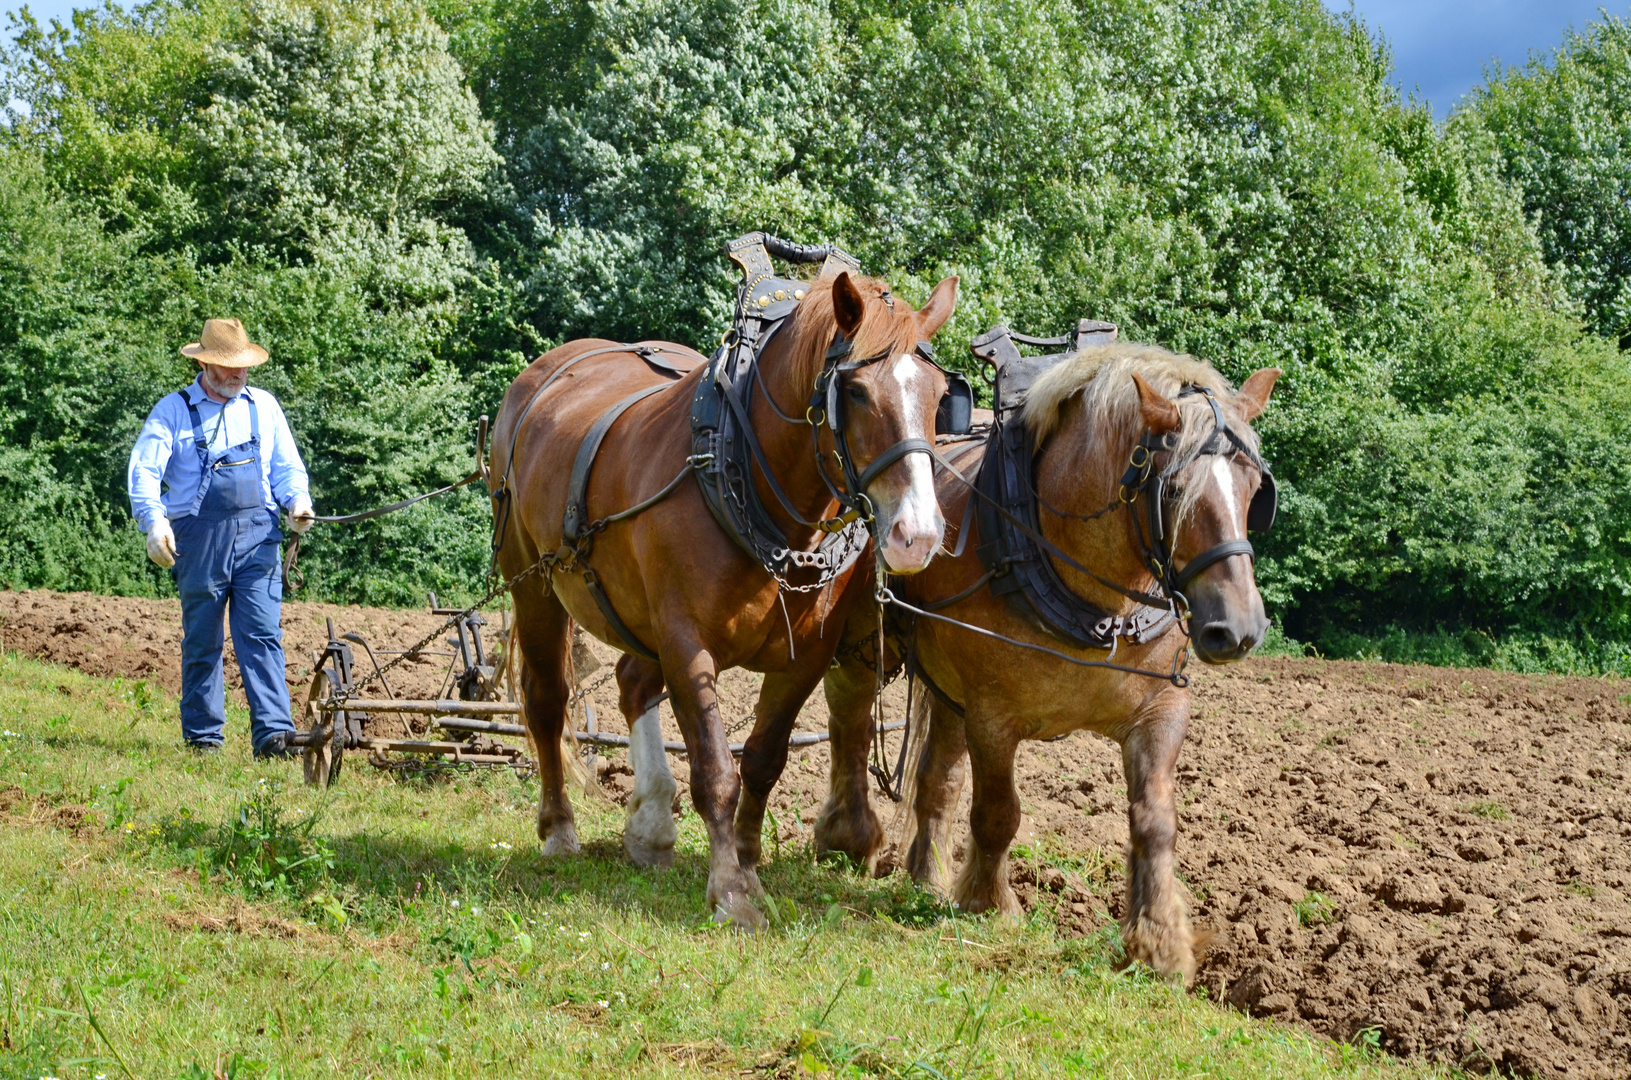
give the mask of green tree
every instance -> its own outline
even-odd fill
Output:
[[[175,351],[207,317],[229,312],[242,318],[275,358],[252,379],[283,399],[324,507],[358,508],[442,483],[469,470],[473,417],[514,371],[531,335],[515,332],[504,313],[509,284],[480,261],[451,217],[455,207],[490,198],[496,154],[443,34],[418,8],[388,0],[369,5],[249,3],[240,8],[161,1],[131,11],[76,12],[73,34],[22,20],[8,62],[10,92],[30,106],[6,134],[5,258],[18,268],[0,285],[0,447],[23,498],[0,516],[0,579],[10,584],[150,591],[167,585],[145,562],[123,498],[125,457],[148,407],[192,376]],[[309,547],[307,574],[322,595],[412,603],[426,586],[450,593],[473,587],[486,563],[485,507],[467,492],[398,519],[324,534]],[[489,379],[469,379],[470,341],[479,333],[494,348],[482,358]]]
[[[1583,306],[1588,323],[1598,332],[1631,348],[1631,21],[1606,14],[1582,31],[1569,30],[1555,52],[1537,54],[1525,66],[1497,69],[1451,120],[1451,126],[1491,140],[1498,149],[1505,175],[1520,194],[1524,211],[1535,219],[1548,261],[1560,272],[1571,296]]]

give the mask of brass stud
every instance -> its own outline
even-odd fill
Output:
[[[806,294],[805,295],[805,290],[800,289],[795,291],[793,295],[796,300],[802,300]]]
[[[777,289],[774,294],[776,300],[778,301],[785,300],[787,296],[786,290],[782,289]]]
[[[761,295],[757,300],[757,305],[762,308],[768,306],[771,301],[768,295]]]

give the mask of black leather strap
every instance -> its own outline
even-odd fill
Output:
[[[660,383],[640,390],[622,399],[600,416],[581,442],[570,477],[568,497],[563,524],[563,537],[566,543],[576,546],[589,519],[586,505],[588,480],[596,456],[609,429],[626,410],[642,399],[670,387],[675,383]]]
[[[934,446],[929,440],[922,438],[909,438],[896,443],[881,454],[862,471],[856,481],[857,491],[863,494],[880,473],[902,458],[911,453],[921,453],[929,455],[933,459],[935,452]]]
[[[644,645],[618,615],[596,574],[591,568],[584,567],[582,575],[586,586],[592,598],[603,615],[629,652],[651,661],[659,661],[659,656]]]
[[[734,414],[754,461],[758,466],[772,492],[786,513],[797,523],[809,528],[818,528],[820,523],[806,520],[793,505],[776,478],[754,432],[745,406],[738,395],[734,386],[724,381],[721,389],[729,406]]]
[[[1175,575],[1174,584],[1179,591],[1184,590],[1193,579],[1210,566],[1236,555],[1243,555],[1255,559],[1255,549],[1248,539],[1237,539],[1223,542],[1197,555],[1186,564],[1182,571]]]

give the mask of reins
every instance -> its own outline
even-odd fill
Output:
[[[1187,458],[1156,472],[1153,468],[1154,454],[1173,450],[1167,436],[1155,437],[1146,431],[1132,451],[1115,500],[1089,516],[1052,511],[1062,517],[1091,521],[1124,505],[1132,512],[1141,495],[1146,501],[1149,537],[1135,514],[1134,525],[1145,567],[1151,571],[1161,595],[1130,589],[1089,569],[984,491],[936,450],[931,452],[935,464],[968,488],[970,504],[980,499],[1009,525],[1024,534],[1049,556],[1123,596],[1143,604],[1171,611],[1186,639],[1166,672],[1113,663],[1118,639],[1112,636],[1107,660],[1086,660],[1037,643],[1019,640],[939,613],[988,586],[997,571],[987,570],[975,582],[952,597],[919,607],[896,596],[881,573],[873,596],[880,605],[892,605],[916,618],[936,620],[1023,649],[1044,653],[1079,667],[1100,668],[1170,682],[1178,688],[1188,687],[1188,603],[1182,589],[1207,568],[1234,555],[1255,556],[1254,547],[1245,538],[1221,542],[1189,560],[1180,572],[1175,570],[1163,519],[1164,489],[1168,480],[1204,455],[1239,452],[1247,456],[1266,478],[1272,475],[1259,455],[1228,426],[1211,388],[1186,385],[1179,397],[1203,393],[1212,410],[1215,427],[1212,436]],[[954,556],[961,554],[972,514],[966,510]],[[1264,526],[1272,524],[1272,509]],[[1252,512],[1259,513],[1255,498]]]

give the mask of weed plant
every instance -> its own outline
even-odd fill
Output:
[[[300,787],[290,764],[251,761],[244,716],[235,716],[224,754],[199,759],[181,749],[173,700],[150,688],[145,705],[124,685],[6,656],[0,665],[0,881],[0,1078],[142,1078],[710,1076],[813,1077],[1422,1077],[1428,1070],[1233,1013],[1136,969],[1123,970],[1115,924],[1067,940],[1046,898],[1022,920],[963,916],[898,877],[881,880],[815,860],[802,831],[763,866],[770,929],[750,938],[706,919],[707,842],[694,811],[683,814],[675,869],[656,873],[633,868],[620,849],[621,808],[581,793],[576,801],[584,855],[544,860],[533,835],[534,784],[505,772],[456,773],[429,787],[358,768],[326,792]],[[1042,841],[1027,857],[1040,865],[1071,865]],[[1077,853],[1083,867],[1115,859]]]

